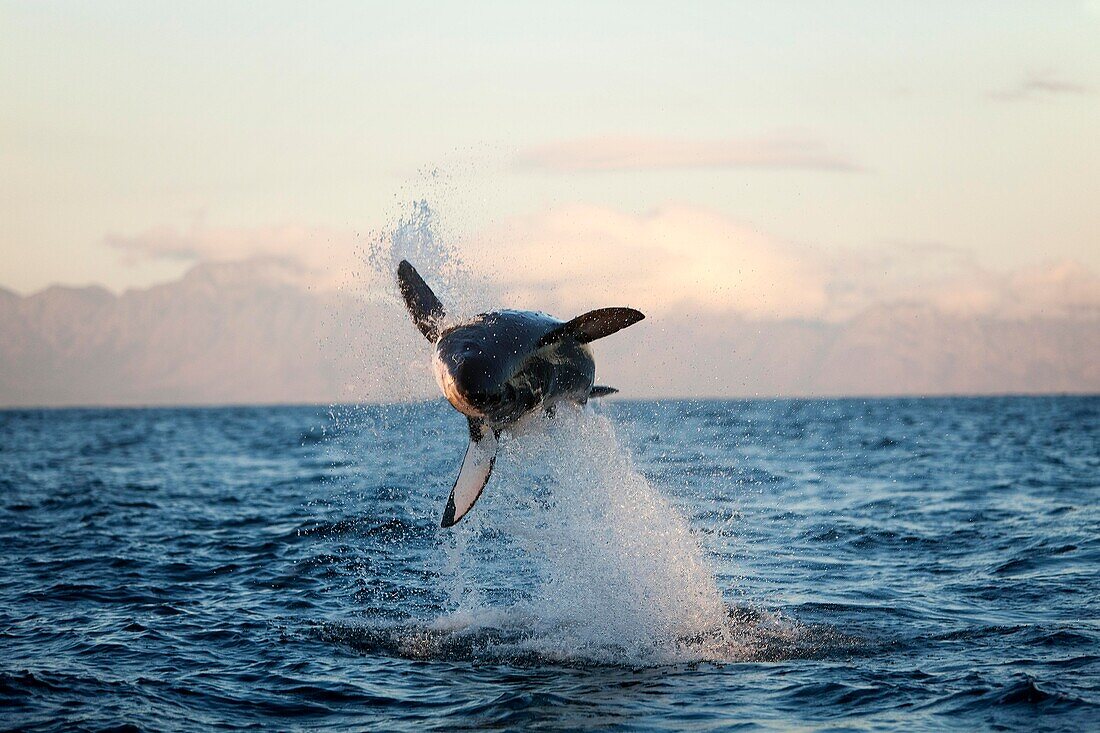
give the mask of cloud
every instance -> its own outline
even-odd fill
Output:
[[[981,267],[967,251],[936,244],[896,242],[871,251],[825,251],[786,243],[714,211],[672,204],[641,215],[588,205],[571,205],[511,220],[464,249],[466,262],[494,285],[493,297],[515,307],[537,307],[564,315],[604,305],[628,305],[663,313],[728,313],[755,320],[799,320],[841,322],[877,305],[904,304],[926,307],[954,315],[1017,318],[1048,316],[1100,315],[1100,277],[1080,263],[1053,262],[1001,273]]]
[[[333,279],[347,274],[354,265],[357,239],[352,231],[316,226],[217,227],[193,225],[186,229],[167,227],[156,228],[133,235],[110,235],[104,239],[107,245],[121,252],[126,260],[131,263],[146,259],[174,260],[198,263],[260,261],[280,263],[285,271],[296,274],[303,285],[328,286],[336,283]]]
[[[852,313],[880,304],[904,304],[931,308],[941,313],[958,316],[1021,319],[1037,317],[1075,318],[1100,316],[1100,276],[1082,264],[1071,260],[1049,261],[1005,271],[996,271],[983,267],[966,250],[938,245],[896,243],[885,247],[876,254],[862,254],[842,261],[847,272],[834,274],[833,283],[844,283],[856,296],[848,303],[833,302],[834,312]]]
[[[1088,87],[1061,79],[1049,71],[1044,71],[1030,74],[1008,88],[994,92],[989,96],[1002,101],[1014,101],[1061,95],[1080,95],[1091,94],[1093,90]]]
[[[466,259],[472,269],[492,274],[503,298],[512,303],[535,303],[562,313],[606,305],[644,305],[652,310],[699,309],[711,311],[735,310],[779,317],[810,317],[822,312],[828,297],[813,256],[796,250],[714,212],[685,206],[666,206],[642,216],[590,205],[571,205],[512,220],[485,236],[479,246],[469,247]]]
[[[684,169],[723,169],[746,168],[825,170],[834,171],[856,171],[860,167],[849,158],[830,149],[823,143],[806,137],[777,135],[754,138],[732,138],[708,141],[679,139],[614,136],[565,141],[529,148],[518,156],[516,164],[519,169],[558,172],[630,171]]]
[[[411,258],[457,315],[502,306],[542,309],[564,317],[600,306],[629,305],[654,314],[717,316],[724,314],[755,320],[795,320],[840,323],[878,305],[906,304],[955,315],[1011,318],[1100,316],[1100,277],[1081,264],[1064,260],[1007,271],[994,271],[980,265],[967,250],[934,243],[892,242],[861,250],[825,250],[791,244],[713,210],[679,204],[666,205],[642,214],[585,204],[570,204],[512,218],[459,242],[436,236],[437,223],[431,210],[422,204],[387,235],[374,235],[364,243],[351,230],[305,227],[159,229],[133,236],[109,238],[108,242],[131,258],[162,258],[207,263],[244,262],[256,270],[320,290],[344,289],[369,299],[396,297],[392,272],[399,258]]]

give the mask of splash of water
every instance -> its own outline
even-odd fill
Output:
[[[453,548],[463,545],[466,555],[456,562],[477,563],[485,561],[486,544],[503,544],[533,582],[528,592],[510,606],[510,613],[528,627],[525,645],[541,655],[562,658],[650,660],[674,658],[683,652],[684,640],[719,633],[727,621],[727,613],[711,567],[685,519],[635,467],[609,419],[590,410],[560,409],[554,419],[535,417],[504,442],[490,494],[475,510],[477,519],[457,528]],[[498,617],[500,609],[481,605],[481,597],[463,597],[456,610],[459,618]]]
[[[404,259],[411,261],[430,283],[445,304],[449,320],[460,319],[477,312],[480,289],[469,285],[477,281],[469,273],[454,239],[442,231],[436,211],[425,201],[420,199],[405,206],[393,226],[367,236],[359,255],[361,268],[352,273],[354,280],[347,285],[336,305],[335,320],[351,324],[340,343],[325,343],[322,348],[343,354],[340,363],[356,364],[355,373],[346,375],[349,403],[400,403],[431,398],[438,394],[429,367],[429,356],[420,333],[411,325],[396,283],[397,264]]]
[[[374,237],[364,253],[363,259],[375,278],[386,285],[385,291],[390,302],[400,302],[396,288],[395,274],[400,260],[407,260],[414,264],[445,305],[448,321],[460,320],[477,312],[480,288],[472,287],[478,280],[469,269],[456,242],[442,231],[438,215],[425,199],[411,202],[392,230]]]
[[[761,639],[789,636],[791,628],[757,613],[750,621],[727,608],[706,554],[683,516],[637,468],[610,420],[590,409],[561,408],[552,420],[536,414],[505,434],[494,475],[479,505],[456,529],[440,533],[439,574],[449,589],[446,614],[395,630],[374,629],[366,637],[407,656],[466,655],[474,647],[482,657],[511,659],[528,654],[538,659],[643,664],[702,659],[758,658]],[[389,234],[375,239],[365,259],[375,276],[388,283],[383,303],[405,317],[392,275],[400,259],[412,260],[441,296],[452,321],[474,312],[483,293],[456,248],[440,239],[433,210],[419,201]],[[372,355],[418,367],[424,346],[414,328],[407,327],[408,340],[392,340]],[[402,370],[387,369],[378,372],[397,382]],[[388,384],[390,393],[402,393],[400,385]],[[506,567],[507,577],[493,576]]]

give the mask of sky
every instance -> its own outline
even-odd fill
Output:
[[[582,276],[602,267],[625,290],[665,308],[684,301],[784,317],[841,318],[876,298],[920,296],[956,310],[1012,311],[1100,306],[1100,1],[1000,2],[511,3],[0,3],[0,285],[24,295],[54,284],[101,284],[116,292],[177,279],[198,262],[270,255],[292,257],[312,269],[320,286],[346,277],[365,238],[389,226],[410,200],[429,198],[451,236],[471,242],[488,269],[501,252],[501,273],[518,298],[535,281],[583,290]],[[724,288],[722,272],[751,269],[741,288]],[[556,251],[533,275],[529,263],[548,247]],[[638,262],[662,262],[641,279]]]

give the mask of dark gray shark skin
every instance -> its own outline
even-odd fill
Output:
[[[470,321],[445,330],[436,345],[436,360],[449,371],[465,405],[475,408],[472,417],[485,419],[490,425],[499,429],[540,408],[548,408],[558,401],[569,400],[582,405],[589,398],[594,382],[595,364],[589,349],[569,333],[544,345],[540,341],[565,323],[542,313],[513,310],[503,310],[479,315]]]
[[[565,400],[582,406],[591,398],[613,393],[613,388],[594,385],[595,365],[588,343],[642,320],[644,315],[631,308],[607,308],[591,311],[566,322],[538,312],[515,310],[492,311],[451,327],[444,327],[445,308],[411,264],[403,260],[398,267],[398,283],[407,308],[418,328],[435,347],[433,366],[439,386],[450,403],[468,418],[470,443],[444,512],[441,527],[452,527],[471,509],[490,477],[501,432],[532,412],[544,410],[551,414],[555,405]]]

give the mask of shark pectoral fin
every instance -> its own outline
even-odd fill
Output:
[[[591,389],[589,395],[590,398],[601,398],[618,392],[619,390],[613,387],[601,385],[594,385]]]
[[[554,329],[540,340],[540,345],[547,345],[569,335],[583,344],[608,336],[645,318],[644,314],[632,308],[612,307],[593,310],[581,315]]]
[[[470,441],[461,466],[460,471],[446,505],[441,524],[444,528],[453,526],[469,511],[480,496],[492,472],[498,445],[497,434],[482,421],[469,418]]]
[[[439,339],[439,328],[445,314],[443,305],[411,264],[403,259],[399,264],[397,273],[399,288],[405,304],[417,327],[428,340],[434,343]]]

